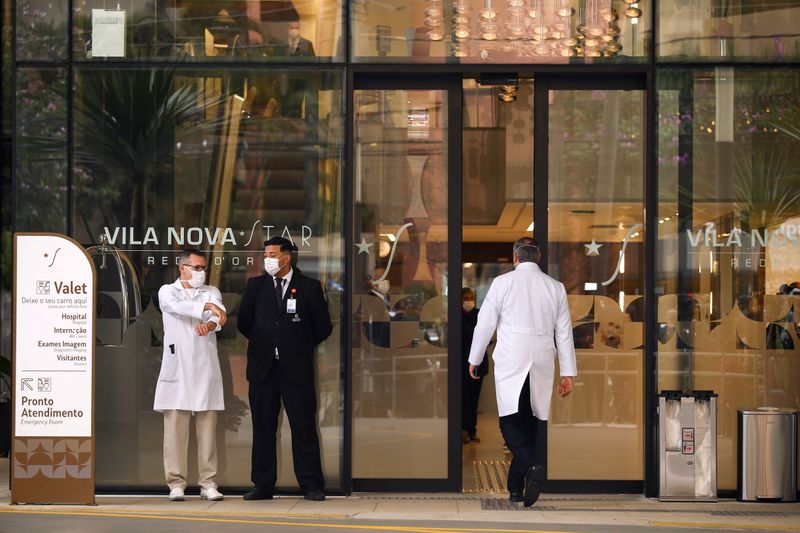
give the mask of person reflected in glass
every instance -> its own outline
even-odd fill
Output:
[[[462,311],[461,315],[462,325],[461,345],[463,362],[462,369],[462,443],[467,444],[471,442],[480,442],[477,433],[477,419],[479,400],[483,379],[488,373],[488,358],[485,353],[482,363],[478,367],[477,375],[480,379],[472,379],[469,372],[468,358],[479,313],[479,309],[475,307],[475,293],[471,288],[465,287],[462,291]]]
[[[303,118],[309,127],[315,125],[318,116],[316,86],[314,76],[292,74],[284,72],[279,75],[278,85],[280,94],[280,116],[288,118]],[[272,41],[273,52],[275,56],[294,61],[315,57],[313,45],[310,41],[300,36],[300,21],[298,19],[287,22],[287,35]]]
[[[385,276],[385,268],[377,267],[374,271],[372,276],[365,276],[365,289],[367,297],[373,297],[380,300],[384,311],[375,317],[369,310],[363,307],[359,307],[359,316],[365,335],[370,343],[378,347],[390,348],[390,321],[403,320],[402,312],[394,308],[391,303],[389,294],[391,289],[390,281]]]
[[[300,20],[290,20],[287,25],[287,35],[286,39],[282,41],[278,41],[274,43],[274,48],[276,55],[290,57],[315,57],[315,53],[313,45],[311,41],[301,37]]]
[[[782,322],[786,322],[786,328],[774,323],[770,323],[767,328],[767,349],[774,349],[793,350],[795,345],[790,332],[793,328],[796,333],[800,334],[800,322],[797,318],[794,306],[790,306],[790,310]],[[794,282],[789,284],[782,284],[779,288],[777,295],[782,296],[800,296],[800,282]]]

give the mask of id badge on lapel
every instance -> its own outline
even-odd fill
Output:
[[[290,298],[286,300],[286,310],[287,314],[296,314],[297,312],[297,300],[294,298]]]

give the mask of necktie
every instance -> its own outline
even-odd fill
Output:
[[[285,279],[276,276],[275,281],[275,293],[278,310],[280,313],[283,298],[283,294],[282,285]]]

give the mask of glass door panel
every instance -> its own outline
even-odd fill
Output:
[[[644,185],[645,92],[637,90],[550,90],[548,94],[548,273],[563,282],[568,293],[579,370],[574,393],[567,400],[554,395],[548,433],[548,478],[555,479],[643,480],[644,465],[643,360],[644,284]]]
[[[354,91],[354,256],[351,293],[353,314],[352,339],[352,473],[354,479],[448,479],[448,90],[358,89]]]

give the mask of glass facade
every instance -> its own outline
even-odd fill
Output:
[[[76,4],[74,16],[73,54],[76,58],[98,60],[115,58],[129,60],[164,59],[177,61],[329,62],[343,60],[343,8],[341,0],[305,0],[291,1],[277,0],[177,0],[170,2],[153,2],[149,0],[132,0],[116,5],[100,0],[88,0]],[[101,35],[103,23],[107,26],[119,25],[119,44],[115,46],[113,34]]]
[[[68,60],[69,2],[54,2],[50,0],[16,0],[16,56],[18,60],[27,60],[50,61],[57,60],[64,61]]]
[[[796,95],[800,85],[799,71],[718,68],[709,70],[663,70],[658,77],[659,124],[658,155],[659,176],[656,293],[658,297],[658,389],[713,390],[720,394],[717,425],[719,488],[736,488],[737,409],[752,406],[797,407],[800,400],[800,345],[799,341],[800,265],[797,260],[800,242],[800,114]]]
[[[14,161],[12,155],[12,142],[14,128],[11,111],[15,93],[13,86],[13,38],[10,0],[4,0],[1,5],[2,30],[0,34],[0,102],[0,175],[0,220],[0,295],[0,368],[3,374],[0,384],[0,409],[10,417],[11,405],[11,360],[12,344],[11,333],[12,325],[11,321],[13,272],[12,265],[12,198],[12,178]],[[4,445],[4,452],[8,452],[10,439],[0,440]]]
[[[163,477],[161,447],[162,415],[152,411],[152,398],[160,366],[163,332],[156,295],[160,286],[176,278],[176,252],[183,246],[196,246],[208,254],[209,283],[220,288],[232,324],[247,278],[262,273],[262,242],[271,236],[284,235],[298,246],[298,267],[325,285],[336,333],[319,347],[317,357],[319,421],[324,473],[330,490],[341,485],[342,438],[339,329],[341,317],[343,258],[341,234],[341,202],[343,143],[343,81],[339,71],[317,71],[312,75],[284,69],[260,73],[243,69],[203,70],[168,68],[112,70],[78,68],[75,80],[76,101],[74,126],[75,236],[88,246],[98,268],[98,395],[110,400],[97,406],[98,485],[158,485]],[[221,485],[244,486],[249,485],[251,430],[246,379],[246,340],[228,326],[218,336],[226,409],[218,429]],[[288,420],[281,432],[281,464],[291,464]],[[290,488],[295,482],[291,470],[281,469],[279,485]],[[118,459],[122,449],[130,460],[121,465]]]
[[[67,68],[24,68],[16,71],[16,163],[15,168],[17,183],[16,192],[15,231],[67,231],[68,147],[67,137],[68,133]]]
[[[659,37],[657,52],[659,59],[671,61],[731,62],[786,62],[797,61],[800,56],[800,35],[795,28],[800,12],[800,6],[793,0],[754,1],[750,0],[660,0],[656,3]]]
[[[800,216],[800,38],[793,29],[797,2],[562,0],[200,0],[101,2],[4,0],[2,46],[2,357],[10,357],[12,231],[63,231],[89,248],[98,268],[97,482],[100,487],[141,489],[163,486],[161,415],[151,410],[163,335],[156,291],[176,277],[175,256],[183,246],[200,247],[208,256],[210,282],[220,288],[232,319],[218,338],[227,409],[218,427],[223,487],[249,487],[251,433],[243,338],[235,332],[236,309],[247,278],[260,274],[261,241],[278,234],[296,242],[298,266],[324,284],[335,332],[317,351],[318,419],[327,489],[348,492],[355,480],[452,480],[453,460],[471,472],[469,450],[459,454],[452,422],[461,416],[454,364],[459,347],[448,339],[449,311],[461,301],[448,287],[454,268],[447,258],[463,254],[461,278],[480,304],[493,277],[510,269],[510,242],[530,233],[546,245],[548,271],[568,286],[579,369],[575,393],[566,401],[555,398],[548,434],[548,476],[566,482],[627,482],[656,487],[652,398],[664,389],[713,389],[718,395],[719,489],[736,487],[736,409],[763,405],[799,408]],[[279,489],[295,489],[288,422],[280,430]],[[480,408],[491,413],[493,383],[486,379]],[[449,90],[419,85],[428,78],[447,79]],[[448,229],[460,212],[463,224],[460,242]],[[618,89],[618,80],[637,80],[636,89]],[[567,89],[546,84],[569,78]],[[391,90],[372,82],[391,79]],[[591,460],[599,448],[607,461]]]
[[[355,243],[370,243],[376,250],[360,245],[354,261],[354,282],[350,290],[354,311],[352,331],[353,397],[353,478],[418,478],[441,479],[447,477],[448,354],[447,285],[447,226],[448,200],[447,91],[435,90],[358,90],[354,92],[355,151],[354,184]]]
[[[652,2],[645,0],[631,4],[606,0],[391,0],[380,2],[352,0],[350,10],[352,29],[351,53],[354,61],[375,62],[449,63],[453,62],[486,64],[499,63],[537,63],[562,64],[640,61],[648,55],[649,17],[645,13]]]
[[[554,479],[602,479],[639,480],[643,478],[644,409],[643,404],[644,327],[644,213],[644,168],[645,108],[643,91],[601,90],[549,90],[548,225],[548,272],[564,283],[569,299],[579,372],[575,385],[581,393],[564,401],[554,400],[548,433],[548,475]],[[601,465],[595,464],[597,453],[605,457]]]

